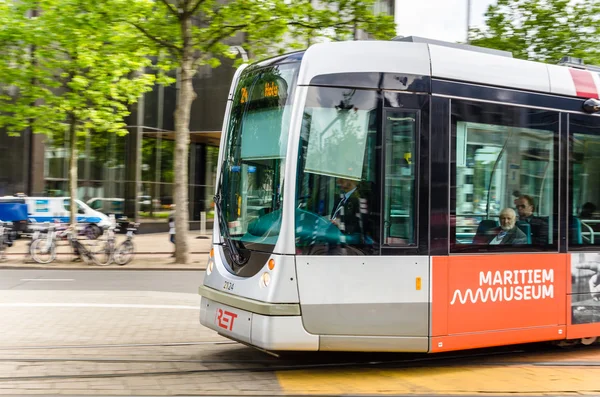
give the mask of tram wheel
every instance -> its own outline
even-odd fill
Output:
[[[580,340],[581,344],[582,344],[586,346],[592,345],[592,344],[596,343],[598,338],[596,337],[589,337],[587,338],[583,338]]]

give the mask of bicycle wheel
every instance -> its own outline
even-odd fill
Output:
[[[93,255],[83,244],[76,240],[72,241],[72,245],[75,255],[77,255],[85,264],[89,264],[93,262],[94,262],[94,257]]]
[[[41,264],[45,264],[50,263],[54,261],[56,257],[56,246],[51,243],[49,245],[47,239],[37,239],[32,242],[30,248],[30,254],[34,261]]]
[[[134,250],[134,246],[131,240],[126,240],[119,245],[115,251],[114,258],[115,263],[121,266],[128,264],[133,258],[135,253]]]
[[[108,241],[106,241],[101,247],[100,249],[93,252],[93,260],[96,265],[101,266],[105,266],[109,265],[113,262],[113,258],[114,244]]]

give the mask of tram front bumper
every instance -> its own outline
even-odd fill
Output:
[[[266,315],[239,308],[249,301],[244,298],[238,298],[232,295],[224,294],[230,302],[239,307],[217,301],[221,293],[210,288],[204,287],[200,289],[201,299],[200,321],[202,325],[214,330],[225,337],[271,351],[317,351],[319,347],[319,337],[308,333],[304,330],[301,315],[285,315],[279,314],[287,310],[261,307],[265,310],[277,312],[278,315]],[[298,306],[294,311],[299,311],[299,305],[284,305],[288,306]],[[276,305],[261,302],[260,305]],[[219,294],[211,294],[212,290]],[[287,307],[290,312],[293,308]],[[241,299],[237,303],[236,299]]]

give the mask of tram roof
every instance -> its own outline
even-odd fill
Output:
[[[309,85],[315,76],[345,73],[384,73],[423,76],[448,80],[561,95],[586,98],[597,98],[600,91],[600,74],[593,66],[588,70],[583,68],[549,64],[512,58],[510,53],[457,44],[448,46],[446,42],[419,40],[393,40],[391,41],[354,41],[319,43],[308,48],[303,56],[303,66],[298,79],[298,85]]]

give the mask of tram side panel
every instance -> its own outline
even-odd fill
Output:
[[[320,336],[320,350],[373,351],[401,351],[428,352],[429,345],[429,256],[407,256],[403,257],[377,256],[360,257],[356,256],[296,256],[299,293],[303,325],[307,332]]]
[[[600,253],[594,252],[568,253],[570,274],[567,283],[568,295],[566,313],[568,327],[567,330],[567,338],[572,339],[587,338],[600,336]]]
[[[431,351],[436,352],[564,339],[566,335],[566,320],[568,259],[566,254],[501,254],[497,255],[487,255],[432,257],[432,304]]]

